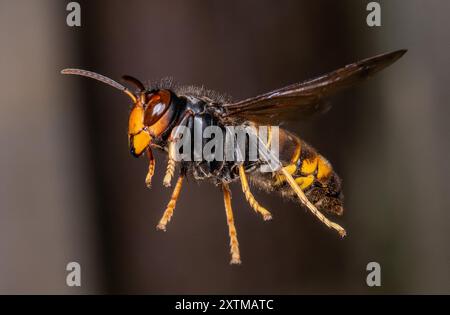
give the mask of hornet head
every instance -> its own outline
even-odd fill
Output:
[[[169,126],[175,112],[172,100],[174,94],[169,90],[163,89],[151,90],[147,90],[143,84],[137,79],[127,75],[123,76],[124,80],[137,86],[137,91],[135,94],[119,83],[111,79],[99,74],[85,70],[77,69],[65,69],[60,72],[66,74],[78,75],[95,79],[114,87],[120,90],[131,98],[133,105],[129,117],[128,134],[130,151],[135,157],[139,157],[152,144],[152,140],[159,137]]]

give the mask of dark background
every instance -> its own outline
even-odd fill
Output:
[[[449,167],[449,83],[448,1],[399,0],[381,1],[382,27],[371,28],[366,25],[366,1],[81,1],[82,27],[66,26],[66,1],[0,1],[0,92],[0,172],[0,293],[128,293],[251,294],[343,293],[450,293],[450,196],[448,187]],[[372,79],[333,98],[333,110],[310,122],[286,125],[328,157],[344,182],[346,214],[337,220],[348,230],[348,238],[340,239],[297,204],[255,191],[256,197],[274,214],[273,222],[263,222],[245,202],[238,183],[233,185],[233,204],[243,264],[230,267],[227,229],[221,191],[210,184],[191,181],[184,186],[173,219],[165,233],[154,230],[172,192],[162,186],[166,156],[157,153],[157,168],[151,191],[145,187],[146,159],[135,160],[129,153],[127,139],[129,99],[114,89],[91,80],[61,76],[58,71],[67,67],[78,67],[102,73],[118,80],[122,74],[130,74],[147,81],[171,76],[180,83],[199,85],[230,94],[237,100],[318,75],[363,58],[401,48],[410,50],[401,60]],[[382,287],[369,289],[366,284],[366,264],[372,260],[382,264]],[[82,288],[66,287],[66,263],[76,261],[82,265]]]

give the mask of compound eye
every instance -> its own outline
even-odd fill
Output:
[[[146,107],[144,118],[144,125],[149,126],[154,124],[162,117],[169,107],[171,102],[171,96],[169,90],[161,90],[149,95],[148,101]]]

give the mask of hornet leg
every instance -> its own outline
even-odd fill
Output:
[[[163,185],[167,187],[171,187],[171,180],[173,176],[175,169],[175,141],[179,141],[179,131],[178,127],[186,126],[193,115],[193,113],[190,109],[183,114],[183,115],[177,127],[175,128],[173,130],[168,140],[168,163],[165,176],[163,180]]]
[[[323,223],[328,227],[334,229],[339,233],[342,238],[346,235],[346,230],[336,223],[329,220],[309,201],[304,193],[289,172],[285,169],[281,167],[281,172],[282,172],[286,180],[293,190],[295,191],[303,205],[305,205],[311,212],[314,215]]]
[[[168,147],[168,162],[166,172],[163,180],[163,184],[166,188],[171,186],[171,181],[174,174],[175,168],[175,143],[172,141],[170,141]]]
[[[180,175],[177,182],[172,194],[171,198],[164,213],[157,226],[157,230],[161,230],[165,231],[167,223],[170,221],[173,214],[174,208],[175,210],[176,203],[180,193],[184,177],[183,175]]]
[[[260,213],[265,221],[273,219],[272,218],[272,216],[270,212],[259,204],[254,197],[250,190],[245,172],[243,165],[241,164],[239,167],[239,171],[242,188],[243,193],[244,192],[246,199],[252,208],[253,209],[258,213]]]
[[[231,198],[228,184],[224,183],[223,182],[222,186],[224,197],[224,201],[226,214],[229,233],[230,241],[230,247],[231,259],[230,264],[240,264],[241,262],[240,258],[239,245],[237,237],[236,227],[235,229],[233,214],[231,204]]]
[[[147,155],[149,159],[149,163],[147,176],[146,177],[145,182],[148,188],[151,188],[151,184],[152,178],[154,174],[155,168],[155,160],[152,152],[150,148],[148,148],[147,151]]]

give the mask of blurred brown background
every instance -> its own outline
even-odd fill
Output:
[[[66,26],[66,1],[0,0],[0,111],[0,293],[225,293],[270,294],[329,293],[450,293],[450,258],[449,129],[447,120],[450,114],[448,17],[449,1],[398,0],[381,1],[382,27],[370,29],[366,24],[366,0],[325,1],[81,1],[82,27]],[[176,211],[166,233],[154,230],[172,192],[161,185],[166,157],[157,153],[157,170],[152,191],[145,187],[147,160],[131,158],[127,145],[128,98],[111,88],[91,80],[60,76],[59,71],[66,67],[81,67],[119,79],[122,74],[130,74],[144,80],[172,76],[180,83],[202,85],[240,99],[318,75],[359,59],[401,48],[410,50],[401,60],[369,81],[333,98],[334,109],[314,121],[287,126],[327,156],[343,179],[347,213],[337,220],[346,227],[350,235],[342,240],[296,204],[282,201],[279,197],[256,193],[259,200],[275,215],[272,223],[263,222],[245,203],[238,184],[233,185],[233,203],[243,262],[242,266],[229,266],[228,237],[221,190],[206,183],[198,184],[191,180],[183,189]],[[82,265],[82,288],[66,287],[66,263],[76,261]],[[367,288],[365,267],[372,260],[382,265],[382,287]]]

